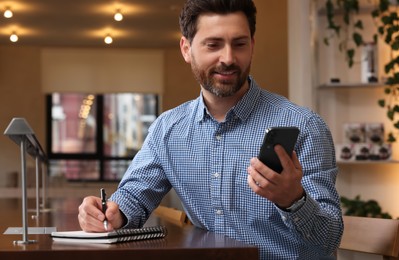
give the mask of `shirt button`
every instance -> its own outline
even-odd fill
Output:
[[[220,177],[220,173],[215,173],[214,176],[216,178]]]
[[[217,135],[216,138],[217,140],[221,140],[222,138],[222,136],[221,135]]]
[[[216,210],[216,214],[218,215],[222,215],[223,214],[223,210]]]

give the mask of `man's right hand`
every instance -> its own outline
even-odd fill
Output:
[[[124,219],[121,212],[120,212],[118,204],[111,201],[107,201],[107,209],[104,216],[104,214],[101,209],[102,209],[101,198],[93,196],[85,197],[82,203],[79,207],[79,211],[78,218],[80,226],[84,231],[89,232],[104,232],[120,228],[123,224]],[[108,230],[104,230],[104,226],[103,222],[106,218],[108,222]]]

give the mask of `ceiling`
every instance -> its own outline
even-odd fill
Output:
[[[54,47],[119,47],[142,48],[154,48],[178,46],[180,35],[178,20],[180,10],[185,0],[62,0],[0,0],[0,45],[21,45]],[[112,18],[118,7],[125,18],[119,23]],[[4,18],[3,13],[8,6],[13,12],[13,18]],[[109,45],[104,44],[104,38],[109,33],[113,39],[113,43]],[[13,31],[19,36],[18,42],[12,43],[9,38]]]

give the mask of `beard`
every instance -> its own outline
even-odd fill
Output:
[[[234,64],[227,66],[223,64],[216,67],[210,69],[209,71],[201,70],[196,62],[195,58],[193,56],[191,66],[194,76],[198,83],[206,90],[219,97],[228,97],[232,96],[238,92],[243,86],[248,77],[250,69],[250,65],[242,72],[241,68]],[[235,79],[227,80],[220,80],[213,77],[214,74],[231,72],[233,70],[236,75]]]

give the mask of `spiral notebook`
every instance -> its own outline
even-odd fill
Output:
[[[166,227],[162,226],[149,226],[151,227],[146,227],[134,229],[120,229],[109,232],[98,233],[81,231],[66,231],[52,232],[51,235],[54,241],[62,242],[77,243],[100,243],[105,244],[132,241],[151,239],[158,238],[162,238],[167,235],[167,231]]]

